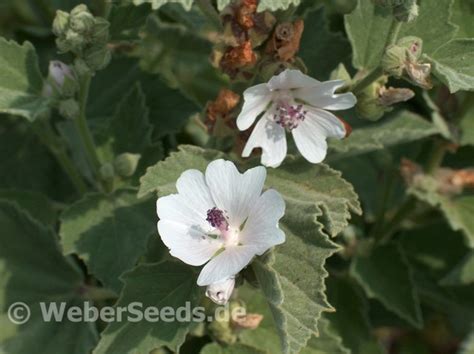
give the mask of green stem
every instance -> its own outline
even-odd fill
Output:
[[[33,125],[36,133],[44,145],[46,145],[58,162],[71,181],[78,193],[82,194],[86,193],[88,189],[82,177],[76,168],[74,164],[68,155],[65,148],[61,143],[51,127],[49,121],[45,120],[41,120],[34,124]]]
[[[96,177],[100,177],[100,169],[101,165],[97,155],[95,143],[92,136],[87,123],[86,114],[86,107],[91,79],[90,75],[86,75],[88,76],[83,77],[80,83],[79,96],[79,107],[80,109],[78,117],[74,121],[77,130],[80,136],[84,146],[87,157]]]
[[[434,145],[431,152],[430,156],[425,166],[425,172],[428,174],[433,174],[441,165],[443,161],[447,151],[447,147],[445,142],[443,141],[437,141]]]
[[[356,95],[361,93],[364,89],[380,78],[383,74],[383,67],[378,66],[367,74],[364,78],[354,84],[352,88],[352,92]],[[395,19],[393,19],[388,33],[386,43],[384,48],[384,52],[387,47],[396,43],[402,24],[402,22],[400,22]]]

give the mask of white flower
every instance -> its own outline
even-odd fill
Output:
[[[72,80],[74,79],[74,74],[72,70],[69,66],[62,62],[60,61],[54,60],[49,62],[49,75],[55,83],[56,84],[58,88],[62,88],[65,82],[66,78],[68,78]]]
[[[224,280],[207,286],[206,292],[206,296],[210,299],[217,304],[222,305],[226,304],[230,297],[233,291],[235,284],[235,277],[233,276]]]
[[[285,236],[278,226],[279,219],[284,215],[285,205],[280,193],[270,189],[262,193],[267,170],[261,166],[253,168],[241,174],[232,162],[220,159],[210,163],[204,174],[197,170],[187,170],[178,179],[176,185],[178,193],[159,198],[157,202],[157,213],[160,219],[158,223],[158,231],[164,243],[170,250],[171,255],[190,265],[199,266],[207,263],[203,268],[197,281],[198,285],[203,286],[224,282],[236,275],[251,262],[254,256],[261,255],[270,248],[285,241]]]
[[[287,70],[271,78],[268,83],[259,84],[244,91],[244,104],[241,112],[237,119],[237,125],[240,130],[246,130],[253,124],[258,115],[265,112],[256,125],[242,153],[242,157],[248,157],[254,148],[258,147],[262,148],[262,164],[271,167],[278,167],[284,159],[287,153],[286,134],[287,129],[292,133],[297,147],[301,154],[312,163],[319,163],[325,158],[327,150],[326,137],[334,137],[340,139],[346,137],[346,129],[344,123],[338,118],[326,110],[343,110],[353,107],[357,100],[352,93],[335,94],[336,90],[344,85],[344,80],[338,80],[321,82],[303,74],[298,70]]]

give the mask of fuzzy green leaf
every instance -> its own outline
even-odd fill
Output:
[[[433,63],[433,72],[440,80],[448,86],[451,93],[454,93],[460,90],[474,90],[474,39],[456,39],[447,43],[439,48],[427,58]]]
[[[169,261],[154,264],[142,264],[122,276],[125,285],[121,295],[116,305],[126,307],[135,302],[141,303],[143,309],[152,306],[161,310],[169,306],[175,310],[185,306],[192,309],[197,306],[200,296],[200,291],[196,284],[197,277],[192,268],[181,262]],[[98,345],[92,353],[97,354],[123,354],[150,353],[153,349],[166,346],[175,351],[181,346],[190,327],[193,323],[191,318],[186,321],[179,321],[175,319],[171,321],[165,319],[155,322],[142,318],[141,321],[135,322],[125,320],[121,322],[117,321],[109,324],[102,334]]]
[[[137,200],[135,190],[129,189],[121,189],[110,195],[97,194],[89,194],[64,211],[61,216],[61,226],[60,230],[61,242],[66,254],[76,253],[88,266],[91,273],[95,275],[107,286],[119,292],[122,286],[119,277],[122,273],[132,268],[136,263],[138,259],[145,251],[149,237],[155,229],[154,200]]]
[[[195,0],[133,0],[134,5],[141,5],[149,2],[154,10],[158,9],[162,6],[169,3],[177,3],[182,5],[186,10],[190,10],[194,1]]]
[[[324,267],[326,261],[338,248],[322,231],[322,225],[314,220],[319,211],[316,205],[306,205],[302,203],[291,203],[287,202],[287,211],[280,225],[286,236],[286,242],[276,248],[267,258],[254,261],[252,265],[263,292],[267,299],[280,337],[284,353],[299,353],[307,344],[311,337],[318,334],[318,322],[323,311],[334,311],[326,298],[324,280],[328,274]]]
[[[345,24],[347,33],[352,45],[353,51],[353,63],[356,68],[372,69],[379,65],[385,45],[391,22],[392,17],[389,10],[375,5],[372,0],[359,0],[358,5],[354,11],[350,14],[345,16]],[[456,32],[457,27],[449,22],[452,0],[425,0],[420,2],[419,15],[413,22],[403,25],[399,34],[399,38],[406,36],[417,36],[423,40],[423,49],[424,53],[431,54],[438,48],[453,38]]]
[[[353,261],[351,265],[351,273],[358,281],[364,289],[368,296],[377,299],[381,302],[389,309],[416,327],[421,328],[423,323],[419,299],[416,291],[414,287],[414,282],[410,267],[407,260],[401,249],[397,244],[392,243],[385,245],[379,246],[372,249],[369,255],[358,255]]]
[[[357,129],[347,138],[342,140],[331,140],[329,146],[334,153],[329,158],[337,158],[350,156],[365,153],[376,150],[395,145],[409,142],[424,138],[431,135],[439,133],[439,130],[433,124],[414,113],[407,111],[400,111],[378,123],[372,124],[370,126]]]
[[[307,163],[304,159],[300,158],[293,159],[289,158],[284,164],[277,169],[268,170],[267,185],[279,191],[287,202],[292,201],[296,202],[310,209],[314,206],[317,214],[322,216],[321,221],[329,235],[335,236],[345,229],[351,216],[350,213],[360,214],[361,210],[357,195],[351,185],[341,177],[340,173],[323,164],[313,165]]]
[[[474,14],[474,3],[470,0],[454,0],[452,11],[452,16],[451,21],[459,27],[456,38],[474,38],[474,26],[472,25],[472,21]]]
[[[75,323],[65,320],[64,322],[44,321],[41,314],[40,301],[48,304],[52,301],[66,303],[66,310],[72,306],[83,305],[80,296],[80,290],[84,280],[80,271],[61,254],[54,234],[48,229],[36,222],[27,214],[8,202],[0,201],[0,222],[2,229],[0,236],[0,272],[1,276],[0,285],[0,321],[2,328],[0,335],[0,351],[13,354],[29,354],[33,352],[38,352],[38,346],[41,342],[41,351],[48,353],[59,353],[82,354],[90,351],[98,338],[95,328],[86,322]],[[15,325],[7,319],[7,310],[14,302],[23,302],[30,306],[31,314],[29,321],[22,325]]]
[[[206,150],[197,147],[186,145],[182,145],[177,152],[171,153],[167,159],[159,162],[155,165],[148,168],[145,175],[140,178],[140,186],[138,196],[142,197],[150,193],[157,192],[162,196],[176,192],[176,182],[181,173],[188,169],[192,168],[204,171],[210,161],[221,158],[225,155],[216,151]]]
[[[438,207],[443,213],[451,227],[455,230],[462,231],[466,237],[466,243],[472,248],[474,248],[474,219],[472,216],[474,212],[474,196],[467,195],[465,196],[455,196],[451,197],[437,192],[438,184],[431,176],[425,176],[417,179],[417,185],[411,187],[408,191],[419,199],[424,201],[434,207]]]
[[[265,352],[249,346],[242,344],[238,343],[234,345],[223,347],[216,343],[213,343],[205,345],[199,354],[264,354]]]
[[[38,59],[34,48],[28,41],[21,45],[13,41],[8,41],[0,36],[0,66],[2,69],[0,72],[0,113],[6,113],[23,116],[30,121],[34,121],[39,115],[47,110],[47,99],[41,96],[43,85],[43,80],[38,65]]]

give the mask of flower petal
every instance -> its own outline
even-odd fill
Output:
[[[304,101],[313,107],[317,107],[329,110],[342,110],[351,108],[356,104],[357,100],[355,96],[351,93],[335,94],[336,90],[344,85],[344,80],[334,80],[320,83],[316,86],[298,89],[293,92],[294,97]]]
[[[249,138],[242,153],[242,157],[248,157],[254,148],[261,147],[262,151],[261,163],[266,166],[271,167],[277,167],[281,164],[285,157],[287,152],[286,134],[284,128],[268,118],[269,113],[266,113],[259,121],[256,125]]]
[[[201,215],[204,221],[206,219],[208,210],[215,206],[215,204],[205,180],[204,174],[200,171],[191,169],[186,171],[181,174],[176,183],[177,190],[178,192],[190,207]]]
[[[241,111],[237,119],[237,125],[240,130],[245,130],[249,128],[254,122],[258,115],[262,113],[267,107],[272,99],[272,95],[267,86],[266,83],[253,86],[245,90],[243,94],[244,99],[244,103]]]
[[[196,283],[200,286],[204,286],[219,282],[237,274],[248,265],[256,253],[255,247],[247,246],[235,246],[227,248],[203,267]]]
[[[293,129],[292,133],[297,147],[300,152],[306,159],[312,163],[319,163],[326,157],[327,151],[327,146],[326,137],[333,137],[341,139],[345,137],[346,133],[343,123],[335,116],[331,113],[320,109],[304,106],[307,111],[306,119],[299,124],[297,128]]]
[[[198,227],[190,226],[172,221],[161,219],[158,223],[158,231],[163,242],[170,250],[170,254],[188,264],[195,266],[199,266],[207,262],[223,245],[223,243],[217,239],[210,238]]]
[[[242,244],[256,246],[259,248],[258,255],[262,254],[268,249],[285,241],[285,235],[282,230],[278,228],[278,221],[283,217],[285,210],[285,203],[282,197],[277,191],[270,189],[263,193],[254,205],[251,211],[243,229],[238,238]]]
[[[220,159],[214,161],[209,164],[206,170],[206,182],[209,187],[214,201],[217,207],[226,212],[231,227],[239,228],[249,214],[250,210],[262,192],[263,186],[266,176],[266,171],[264,167],[260,166],[248,170],[243,174],[240,173],[232,162]]]
[[[273,91],[274,90],[287,90],[301,88],[306,88],[313,87],[320,84],[321,82],[304,74],[299,70],[286,69],[278,75],[274,76],[269,80],[268,84],[268,88]]]

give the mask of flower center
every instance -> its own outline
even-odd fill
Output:
[[[206,221],[208,221],[211,226],[217,229],[220,233],[221,238],[224,240],[226,246],[233,245],[238,245],[238,230],[230,227],[224,212],[216,207],[213,207],[207,211],[207,216]]]
[[[274,115],[274,121],[281,126],[286,129],[291,131],[296,128],[299,124],[301,122],[305,119],[307,111],[303,110],[303,104],[297,104],[292,105],[285,101],[280,101],[277,106],[276,111]]]

